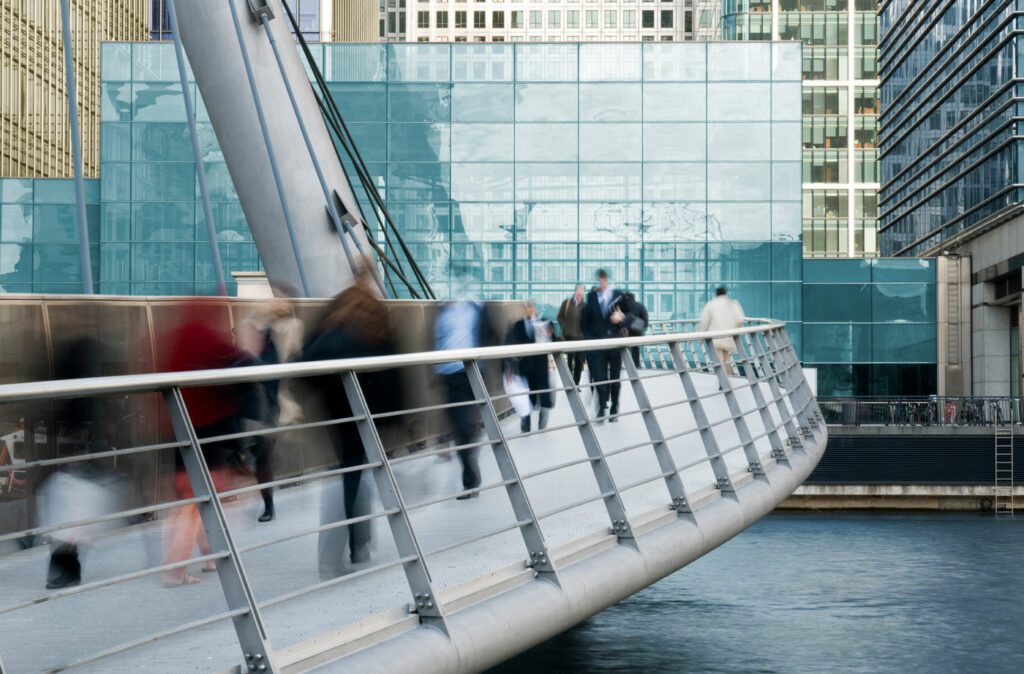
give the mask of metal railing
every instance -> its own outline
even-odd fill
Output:
[[[818,402],[827,425],[842,426],[880,426],[911,427],[934,426],[944,427],[1021,425],[1024,418],[1024,399],[1017,397],[956,397],[937,396],[916,398],[820,398]]]
[[[304,610],[290,621],[276,621],[276,633],[315,614],[321,635],[354,625],[368,616],[351,616],[351,605],[366,602],[370,615],[378,615],[388,586],[405,596],[391,608],[448,634],[450,615],[464,607],[497,572],[493,566],[450,579],[451,566],[479,562],[481,542],[498,540],[501,559],[518,559],[537,579],[558,585],[563,556],[557,548],[575,544],[602,531],[577,522],[567,529],[560,518],[593,507],[597,523],[621,545],[636,545],[634,528],[656,502],[686,518],[716,493],[731,499],[744,481],[763,479],[770,463],[785,464],[823,420],[782,323],[753,319],[748,326],[730,332],[654,334],[645,337],[405,354],[394,356],[203,371],[40,382],[0,386],[0,405],[83,397],[159,394],[174,434],[158,444],[0,466],[0,475],[36,470],[64,470],[88,462],[144,453],[180,452],[192,496],[141,507],[0,533],[0,543],[196,507],[209,543],[199,556],[126,570],[70,588],[42,593],[1,580],[0,639],[14,637],[20,616],[54,602],[68,602],[115,593],[117,587],[205,562],[214,562],[224,599],[222,610],[181,622],[53,664],[45,652],[31,654],[32,668],[55,672],[103,662],[162,640],[191,635],[230,621],[248,671],[302,670],[295,646],[312,640],[272,634],[267,613],[349,587],[353,595]],[[420,414],[424,408],[382,412],[370,410],[359,375],[382,369],[431,366],[461,360],[473,393],[470,401],[431,406],[431,410],[467,405],[479,411],[484,440],[392,458],[387,455],[377,423],[398,414]],[[182,390],[327,375],[338,375],[352,415],[210,437],[199,437]],[[262,484],[218,490],[203,450],[221,441],[348,424],[354,427],[366,453],[363,460]],[[314,526],[289,527],[284,535],[249,537],[229,512],[229,502],[266,487],[307,486],[354,474],[369,476],[378,496],[374,507]],[[253,578],[267,558],[257,556],[267,549],[375,521],[385,521],[393,541],[370,562],[346,574],[272,591],[254,588]],[[550,392],[567,403],[570,422],[512,434],[497,413],[510,394],[489,392],[482,371],[507,359],[549,355],[555,365]],[[646,435],[630,445],[605,448],[616,441],[587,399],[606,380],[574,384],[565,354],[596,349],[621,356],[627,391],[618,419],[639,415]],[[452,452],[473,452],[491,446],[497,480],[435,496],[424,496],[400,473],[407,463]],[[582,452],[570,460],[526,470],[538,450],[517,445],[536,436],[567,446],[575,435]],[[509,515],[448,527],[454,499],[478,495]],[[640,372],[629,354],[633,346],[658,355],[658,371]],[[731,339],[736,349],[732,364],[720,362],[712,340]],[[20,553],[0,557],[0,580]],[[402,571],[401,587],[388,585],[383,578]],[[421,524],[432,507],[443,524]],[[69,635],[56,626],[52,641],[67,642]],[[286,560],[289,567],[298,565],[302,557],[293,552]],[[591,490],[576,489],[581,470]],[[371,588],[356,591],[367,577],[375,579]],[[637,474],[646,460],[654,470]]]

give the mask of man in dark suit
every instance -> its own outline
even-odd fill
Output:
[[[583,338],[588,340],[614,338],[622,336],[620,325],[623,319],[623,313],[616,307],[623,295],[622,291],[610,288],[607,272],[602,269],[597,272],[598,285],[587,294],[586,301],[581,318],[581,327]],[[619,380],[621,369],[621,354],[615,349],[590,350],[587,354],[587,362],[592,383],[601,382],[595,386],[598,400],[596,419],[599,423],[603,422],[610,402],[610,421],[617,421],[620,386]]]

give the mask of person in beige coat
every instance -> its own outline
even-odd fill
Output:
[[[744,313],[740,304],[729,297],[725,287],[718,287],[715,298],[708,302],[702,312],[700,324],[701,331],[706,332],[733,330],[741,327],[745,319]],[[732,376],[735,372],[732,362],[732,355],[735,351],[735,340],[731,337],[719,337],[714,340],[714,346],[720,360],[724,365],[728,374]]]

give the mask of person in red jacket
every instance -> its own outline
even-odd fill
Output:
[[[163,349],[167,356],[163,369],[172,372],[216,369],[258,364],[251,354],[236,347],[228,334],[215,328],[219,312],[225,311],[224,305],[196,303],[187,308],[188,315],[180,325],[166,335]],[[199,438],[240,433],[243,407],[250,392],[249,387],[238,385],[224,385],[182,389],[182,394],[190,420]],[[209,550],[197,506],[192,504],[178,508],[171,512],[166,532],[164,563],[169,564],[187,560],[197,544],[203,554],[209,554]],[[238,440],[225,440],[201,445],[217,492],[231,488],[231,461],[238,455]],[[179,451],[176,455],[176,467],[173,484],[175,499],[191,499],[193,492]],[[188,573],[187,566],[166,573],[164,581],[167,586],[195,584],[199,580]],[[203,571],[216,570],[211,561],[204,566]]]

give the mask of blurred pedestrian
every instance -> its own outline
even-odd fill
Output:
[[[716,296],[706,304],[702,312],[700,326],[702,332],[710,332],[734,330],[742,326],[745,318],[741,305],[730,298],[725,287],[719,287],[716,291]],[[718,358],[723,364],[727,373],[731,376],[736,373],[732,362],[732,355],[736,349],[734,337],[719,337],[714,340],[714,345]]]
[[[595,340],[621,337],[619,327],[625,316],[615,306],[622,296],[622,291],[610,288],[608,273],[602,269],[597,272],[598,285],[588,293],[581,317],[581,329],[584,339]],[[610,403],[610,421],[617,421],[620,388],[621,358],[618,349],[596,349],[586,353],[591,382],[597,393],[597,407],[595,419],[599,423],[603,423]]]
[[[506,371],[525,379],[529,392],[530,405],[526,415],[521,415],[520,424],[521,431],[525,433],[531,431],[531,418],[532,410],[538,410],[538,429],[542,430],[547,427],[550,411],[554,404],[554,392],[550,391],[549,358],[547,353],[506,359],[505,364]],[[553,327],[550,321],[540,318],[534,302],[530,300],[525,303],[524,317],[511,325],[504,340],[507,345],[520,345],[552,342]]]
[[[258,308],[238,329],[238,344],[255,356],[264,364],[288,363],[302,351],[303,322],[295,316],[292,307],[283,297],[283,293],[275,291],[276,298]],[[276,428],[296,423],[301,419],[301,412],[291,393],[291,381],[274,379],[262,382],[262,396],[253,395],[250,399],[254,404],[247,405],[243,422],[247,430]],[[253,459],[256,481],[262,485],[273,481],[273,453],[276,442],[276,434],[262,434],[251,439],[249,451]],[[265,509],[258,518],[259,523],[271,521],[276,516],[272,487],[260,489]]]
[[[202,452],[217,492],[231,489],[233,481],[232,465],[238,463],[241,447],[237,437],[209,442],[202,439],[236,434],[241,431],[241,414],[247,398],[252,394],[250,385],[235,385],[182,388],[182,395],[188,416],[201,443]],[[251,354],[237,347],[226,330],[215,328],[227,309],[224,305],[196,302],[185,308],[186,319],[168,335],[163,351],[168,357],[163,369],[173,372],[206,370],[260,364]],[[202,554],[210,553],[197,505],[191,504],[173,510],[167,523],[164,562],[170,564],[187,560],[197,544]],[[193,490],[180,450],[175,454],[176,466],[173,485],[175,498],[179,500],[192,498]],[[167,586],[189,585],[200,581],[188,573],[187,566],[165,572],[164,581]],[[214,562],[207,562],[202,571],[215,571]]]
[[[626,292],[617,306],[619,307],[623,314],[623,319],[620,324],[620,329],[622,336],[629,337],[643,336],[649,326],[648,313],[646,307],[636,299],[635,294],[631,292]],[[630,353],[635,365],[640,368],[640,346],[630,347]]]
[[[332,301],[304,347],[301,357],[302,361],[314,361],[392,355],[395,350],[388,311],[378,294],[373,278],[365,266],[357,274],[354,284],[340,294]],[[321,579],[327,580],[343,574],[349,562],[357,564],[369,561],[372,526],[369,520],[319,532],[318,559]],[[327,524],[370,513],[370,493],[363,476],[364,470],[355,470],[341,475],[340,491],[326,483],[321,493],[321,524]],[[359,373],[358,380],[369,411],[379,413],[401,408],[401,390],[395,369]],[[362,438],[354,421],[328,426],[339,468],[351,468],[365,464],[367,458]],[[329,419],[352,418],[353,410],[340,375],[332,374],[310,378],[309,384],[320,396]]]
[[[585,290],[583,285],[577,285],[572,296],[562,302],[557,315],[557,321],[560,327],[563,339],[567,341],[573,341],[582,339],[581,322],[582,314],[585,303]],[[574,383],[579,386],[585,359],[585,352],[575,351],[566,354],[567,363],[572,373]]]
[[[434,329],[435,350],[469,349],[487,345],[493,340],[490,320],[482,303],[469,300],[457,300],[443,305],[436,318]],[[435,365],[435,371],[444,385],[447,403],[456,406],[447,407],[445,411],[456,446],[462,446],[473,443],[477,437],[480,425],[478,405],[471,404],[475,399],[463,361],[452,361]],[[457,451],[462,470],[462,485],[464,491],[475,489],[480,486],[479,446]],[[479,493],[475,492],[459,495],[458,500],[467,499]]]

